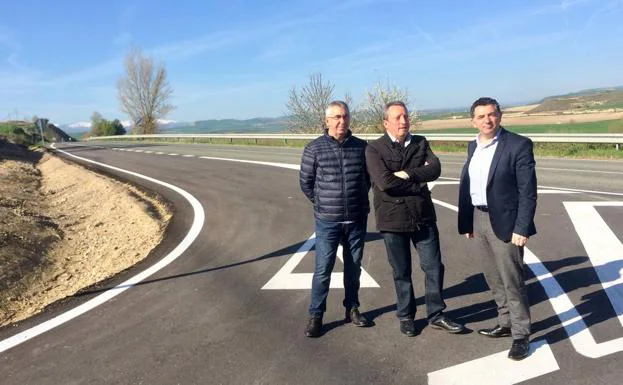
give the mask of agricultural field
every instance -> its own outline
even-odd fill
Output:
[[[555,124],[512,124],[518,121],[512,119],[510,123],[503,118],[502,123],[505,128],[511,131],[524,134],[547,133],[588,133],[592,134],[603,133],[623,133],[623,119],[618,119],[599,121],[579,122]],[[425,123],[416,131],[419,133],[428,134],[451,133],[457,134],[468,133],[476,133],[475,129],[470,125],[466,127],[454,127],[435,129],[427,129]]]
[[[596,123],[597,124],[609,121],[623,120],[623,110],[615,112],[610,111],[604,112],[588,112],[584,113],[578,112],[571,112],[551,114],[544,113],[536,114],[521,112],[505,112],[501,123],[506,126],[533,126],[537,125],[562,126],[574,126],[577,128],[582,128],[578,124]],[[471,119],[467,118],[455,119],[441,119],[421,121],[420,126],[420,130],[432,131],[462,128],[472,128]]]

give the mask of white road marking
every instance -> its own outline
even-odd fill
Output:
[[[184,157],[191,158],[195,157],[195,155],[190,154],[186,154],[182,156]]]
[[[177,156],[180,154],[174,153],[168,153],[168,155],[173,156]]]
[[[142,152],[146,153],[150,154],[154,152],[153,151],[146,150]]]
[[[261,288],[264,290],[286,290],[311,289],[312,283],[313,273],[292,273],[296,267],[313,247],[315,243],[315,232],[299,249],[269,281]],[[360,287],[380,287],[376,281],[362,268],[360,280]],[[343,273],[339,272],[331,272],[330,288],[344,288],[343,283]],[[343,262],[343,247],[340,245],[337,252],[338,259]]]
[[[543,340],[534,342],[530,346],[531,351],[529,357],[520,361],[513,361],[507,358],[508,351],[501,352],[436,371],[428,374],[428,385],[511,385],[559,370],[558,364],[549,345]]]
[[[609,171],[594,170],[580,169],[573,169],[559,168],[545,167],[541,167],[537,166],[537,171],[541,170],[558,171],[564,171],[584,173],[593,173],[610,174],[623,175],[623,172]]]
[[[184,190],[174,185],[141,174],[94,161],[57,149],[59,151],[69,156],[100,166],[144,179],[168,188],[183,196],[192,206],[194,214],[192,225],[183,240],[167,255],[155,264],[113,288],[74,308],[53,318],[1,341],[0,342],[0,353],[8,350],[79,316],[115,297],[163,268],[178,258],[193,242],[199,234],[203,226],[205,218],[204,209],[196,198]]]
[[[610,228],[597,211],[595,207],[623,207],[623,202],[563,202],[571,220],[593,266],[620,322],[623,327],[623,244]],[[623,343],[620,347],[623,351]]]
[[[556,171],[561,171],[581,173],[591,173],[614,174],[619,174],[623,175],[623,172],[611,171],[596,170],[582,169],[570,169],[566,168],[546,167],[542,167],[537,165],[536,167],[537,173],[539,170]],[[449,164],[462,165],[466,162],[443,161],[442,164]]]
[[[155,154],[162,155],[166,153],[163,152],[155,152]]]
[[[555,190],[546,189],[548,190],[541,189],[538,189],[537,192],[539,194],[577,194],[581,192],[575,191]]]
[[[510,370],[499,372],[496,369],[501,356],[507,361],[511,361],[506,356],[508,351],[497,353],[475,360],[429,373],[429,384],[453,384],[457,385],[488,384],[513,384],[524,381],[558,370],[559,366],[547,342],[542,340],[530,343],[531,352],[539,352],[539,354],[533,354],[521,361],[512,363],[521,365],[521,370]],[[553,283],[558,284],[555,279],[541,278],[535,270],[549,273],[543,264],[528,248],[524,246],[524,261],[532,270],[542,285]],[[445,202],[433,199],[435,203],[458,213],[458,207]],[[482,370],[483,366],[488,370]],[[562,293],[566,296],[561,288]]]
[[[525,249],[524,260],[528,265],[543,287],[553,308],[563,325],[575,350],[580,354],[590,358],[599,358],[610,354],[619,352],[623,350],[623,337],[605,342],[597,343],[591,333],[583,318],[579,313],[570,299],[558,282],[539,260],[529,250]]]
[[[229,162],[247,163],[261,165],[265,165],[269,166],[278,167],[296,170],[300,170],[300,165],[296,164],[293,164],[274,162],[255,161],[249,160],[243,160],[228,158],[211,157],[205,156],[201,156],[198,158],[203,159],[214,160],[231,161]]]
[[[560,187],[544,186],[537,186],[540,188],[545,189],[549,189],[565,191],[577,192],[586,193],[590,193],[606,195],[621,196],[623,196],[623,193],[608,192],[604,191],[592,190],[579,189],[565,188]]]

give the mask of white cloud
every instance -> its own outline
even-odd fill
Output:
[[[91,122],[78,122],[70,124],[69,123],[68,127],[73,128],[91,128]]]

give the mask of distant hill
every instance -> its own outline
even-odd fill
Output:
[[[601,110],[617,108],[623,109],[623,87],[584,90],[568,94],[548,97],[542,100],[538,106],[527,113],[550,112],[564,111],[585,110]]]
[[[278,117],[276,118],[257,118],[242,120],[233,119],[211,120],[202,120],[184,125],[180,125],[173,127],[161,127],[161,133],[173,133],[177,132],[190,133],[245,133],[249,132],[260,133],[279,133],[287,130],[285,117]]]

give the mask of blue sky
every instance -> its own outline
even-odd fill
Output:
[[[336,86],[336,99],[349,92],[358,104],[377,81],[407,89],[417,109],[467,107],[477,96],[494,96],[504,105],[582,89],[623,85],[623,0],[423,1],[390,0],[310,1],[156,1],[138,0],[116,1],[19,1],[4,1],[0,15],[0,119],[38,115],[59,124],[87,121],[94,110],[109,118],[125,119],[116,97],[116,82],[123,74],[123,58],[133,46],[165,64],[174,93],[172,102],[177,108],[167,117],[179,121],[207,119],[265,117],[284,115],[289,88],[305,84],[310,74],[319,72]]]

